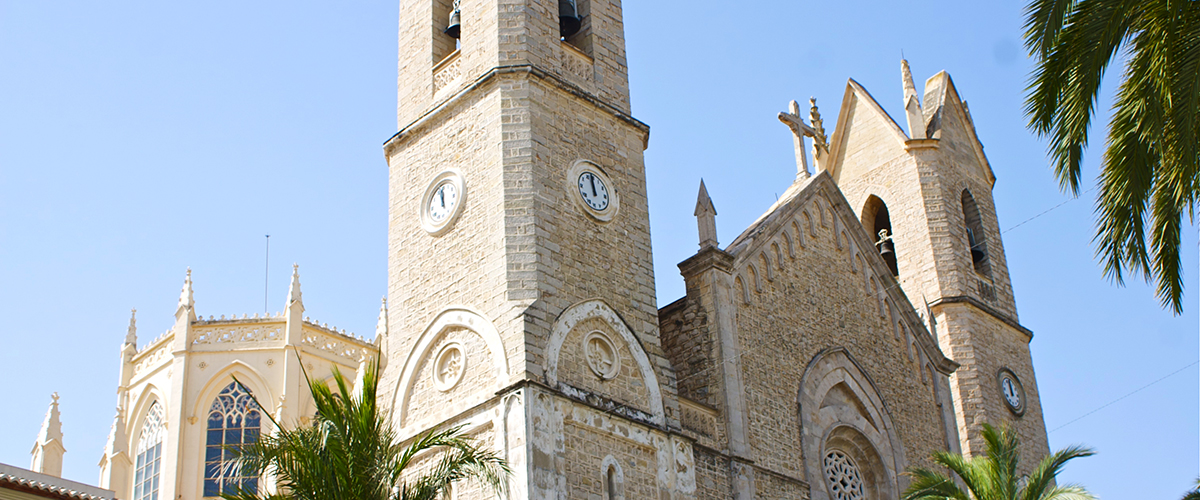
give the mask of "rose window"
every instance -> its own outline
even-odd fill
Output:
[[[832,500],[862,500],[866,499],[864,483],[859,468],[851,458],[839,450],[830,450],[826,455],[823,461],[823,468],[830,492]]]

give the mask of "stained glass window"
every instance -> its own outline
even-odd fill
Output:
[[[160,464],[163,436],[163,414],[162,407],[157,401],[152,403],[147,413],[138,442],[136,459],[133,500],[158,500],[159,488]]]
[[[214,400],[207,419],[203,496],[208,497],[215,497],[223,493],[236,493],[239,488],[252,493],[257,492],[258,476],[247,475],[233,467],[232,462],[237,453],[236,449],[242,445],[256,442],[259,436],[261,421],[261,411],[248,391],[234,382],[225,387]]]

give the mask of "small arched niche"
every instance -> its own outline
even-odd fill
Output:
[[[964,189],[961,196],[961,200],[968,245],[973,267],[976,273],[990,277],[991,275],[990,261],[987,248],[987,236],[983,226],[981,215],[976,202],[968,189]]]
[[[899,276],[898,263],[896,257],[896,248],[889,210],[883,200],[873,194],[867,200],[862,211],[862,222],[864,229],[868,231],[881,257],[887,265],[893,276]]]

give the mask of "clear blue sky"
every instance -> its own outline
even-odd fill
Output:
[[[269,309],[282,310],[291,262],[300,263],[308,316],[362,334],[373,333],[379,298],[385,293],[386,167],[380,144],[395,132],[396,28],[398,1],[108,2],[0,0],[0,362],[7,380],[0,422],[0,461],[23,467],[53,390],[61,394],[66,449],[65,477],[93,483],[115,405],[119,349],[132,307],[137,307],[143,344],[169,328],[185,268],[193,268],[198,312],[205,315],[255,313],[263,310],[263,234],[272,234]],[[647,165],[659,302],[666,305],[684,293],[676,265],[697,247],[693,211],[698,180],[703,177],[717,206],[721,240],[727,243],[769,206],[795,175],[790,134],[774,117],[791,100],[816,96],[832,132],[847,77],[861,82],[893,116],[901,117],[900,52],[910,60],[919,85],[938,70],[948,70],[970,107],[998,180],[994,192],[1002,227],[1009,228],[1064,201],[1047,165],[1043,144],[1024,129],[1021,104],[1029,64],[1020,45],[1021,2],[674,2],[629,0],[625,10],[634,115],[652,126]],[[1032,348],[1048,428],[1054,429],[1198,359],[1196,227],[1184,234],[1188,311],[1178,318],[1160,309],[1150,289],[1137,281],[1119,289],[1103,279],[1093,256],[1092,192],[1003,235],[1021,321],[1035,332]],[[1084,442],[1100,454],[1071,464],[1063,479],[1083,483],[1105,498],[1179,498],[1198,472],[1198,372],[1195,366],[1050,434],[1052,448]],[[1091,151],[1085,177],[1094,178],[1100,156]]]

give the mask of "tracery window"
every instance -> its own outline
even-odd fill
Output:
[[[248,390],[233,382],[224,388],[213,401],[207,421],[205,456],[204,497],[215,497],[223,493],[236,493],[239,488],[252,493],[257,492],[258,476],[246,475],[232,465],[239,446],[257,442],[261,424],[261,412]]]
[[[829,451],[825,456],[822,464],[831,495],[832,500],[865,500],[863,476],[854,461],[847,454],[835,449]]]
[[[135,467],[134,490],[133,496],[134,500],[158,500],[160,463],[164,432],[162,407],[156,400],[148,410],[138,442]]]

